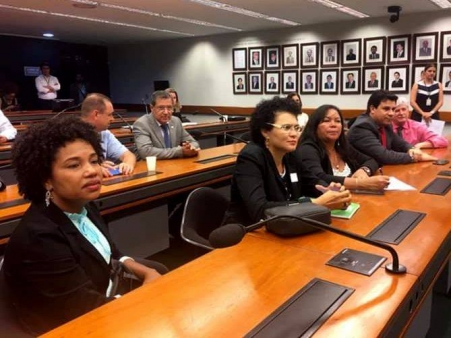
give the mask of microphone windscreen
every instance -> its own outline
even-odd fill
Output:
[[[227,224],[220,227],[211,232],[209,236],[209,241],[212,247],[217,248],[224,248],[232,246],[238,244],[243,238],[246,232],[245,228],[240,224]]]

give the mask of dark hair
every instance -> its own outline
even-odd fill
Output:
[[[159,90],[152,93],[150,102],[151,106],[155,106],[157,99],[171,99],[172,101],[172,97],[171,97],[169,92],[163,90]],[[178,100],[178,97],[177,98]]]
[[[397,95],[396,95],[385,90],[377,90],[372,93],[368,101],[366,113],[369,114],[370,110],[371,105],[372,106],[376,108],[380,105],[380,103],[387,100],[396,102],[398,98]]]
[[[50,64],[47,62],[42,62],[40,66],[41,71],[43,67],[49,67],[50,69]]]
[[[370,49],[371,49],[375,48],[377,51],[377,46],[376,45],[372,45]]]
[[[88,116],[92,111],[97,110],[98,110],[103,113],[105,111],[106,107],[106,102],[110,102],[111,104],[111,100],[106,96],[102,94],[98,93],[90,93],[84,100],[81,107],[81,116],[84,117]]]
[[[394,74],[396,74],[400,75],[401,74],[397,71],[395,71]]]
[[[14,83],[10,82],[8,82],[4,84],[2,90],[3,94],[13,94],[11,93],[17,94],[18,90],[18,86]]]
[[[34,124],[18,136],[12,149],[12,163],[18,183],[19,193],[32,202],[43,202],[46,190],[44,186],[45,182],[52,176],[52,166],[58,151],[67,144],[79,140],[85,141],[91,145],[98,156],[100,162],[103,161],[103,152],[100,144],[99,135],[90,124],[85,123],[77,117],[73,116],[66,116],[55,119],[50,119],[43,122]]]
[[[254,111],[251,116],[250,125],[251,138],[254,143],[264,146],[265,144],[265,140],[260,130],[265,130],[269,131],[273,129],[273,127],[267,123],[274,123],[276,114],[280,112],[285,112],[290,113],[296,116],[300,113],[299,105],[295,101],[288,99],[275,96],[275,97],[269,100],[262,100],[256,107]]]
[[[296,92],[291,92],[289,93],[288,93],[286,98],[290,100],[293,100],[293,97],[297,96],[297,98],[298,96],[300,101],[298,105],[299,105],[299,109],[301,113],[302,111],[302,105],[303,107],[302,100],[300,94],[299,94]]]
[[[428,69],[433,67],[437,69],[436,65],[434,63],[430,63],[426,65],[425,64],[424,71],[427,71]]]

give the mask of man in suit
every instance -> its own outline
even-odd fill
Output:
[[[379,83],[378,81],[376,72],[371,72],[370,76],[370,80],[368,82],[368,88],[377,88],[379,87]]]
[[[329,73],[326,78],[326,82],[324,84],[324,89],[334,89],[334,83],[332,81],[332,77]]]
[[[252,81],[251,81],[252,83],[252,89],[260,89],[259,79],[258,76],[253,76],[251,77]]]
[[[449,73],[449,80],[445,83],[445,87],[447,88],[451,88],[451,70]]]
[[[276,52],[272,52],[270,53],[269,64],[271,65],[275,65],[279,62],[277,62],[277,57]]]
[[[400,79],[400,73],[396,71],[394,74],[394,80],[392,82],[391,86],[394,88],[403,88],[403,79]]]
[[[241,77],[237,79],[238,83],[236,87],[237,90],[244,90],[244,87],[243,80]]]
[[[347,74],[347,81],[345,85],[346,89],[355,89],[356,84],[354,78],[354,74],[351,72]]]
[[[290,76],[288,76],[288,79],[285,85],[286,89],[294,89],[294,82],[292,81],[292,77]]]
[[[157,91],[152,94],[151,103],[151,114],[142,115],[133,125],[133,132],[138,154],[143,159],[149,156],[155,156],[159,159],[166,159],[186,157],[192,157],[198,155],[199,145],[193,137],[184,129],[180,120],[172,116],[173,108],[173,102],[170,94],[163,91]]]
[[[447,55],[450,55],[451,57],[451,38],[449,41],[449,44],[447,48]]]
[[[358,117],[351,127],[347,134],[348,139],[352,146],[361,152],[373,158],[381,165],[390,164],[401,164],[431,160],[432,157],[422,152],[418,149],[414,149],[412,145],[408,143],[395,133],[392,128],[392,121],[397,100],[397,96],[387,91],[381,90],[374,91],[368,100],[366,112]]]
[[[327,55],[325,59],[326,62],[335,62],[335,56],[333,54],[333,50],[332,48],[328,48],[327,51]]]
[[[252,54],[252,65],[256,66],[260,66],[261,65],[260,58],[260,53],[258,51],[254,51]]]
[[[373,60],[377,60],[380,59],[380,55],[381,54],[377,53],[377,46],[373,45],[372,47],[371,45],[371,53],[369,55],[369,59]]]
[[[314,85],[312,81],[312,76],[310,75],[306,75],[306,82],[304,84],[304,89],[314,89]]]
[[[274,77],[270,77],[270,82],[268,84],[268,89],[276,90],[277,88],[277,83],[276,85]]]
[[[312,63],[314,62],[313,53],[312,49],[308,49],[306,53],[305,62],[306,63]]]
[[[356,54],[355,54],[353,49],[351,47],[348,51],[348,54],[346,56],[346,60],[349,61],[355,61],[356,59]]]
[[[404,45],[401,43],[397,43],[396,46],[396,50],[394,52],[393,57],[396,58],[404,58],[405,56]]]
[[[431,56],[431,52],[432,53],[430,46],[429,48],[429,41],[426,39],[422,41],[422,46],[419,51],[419,56]]]
[[[286,58],[286,64],[289,65],[294,64],[295,62],[293,55],[292,56],[293,52],[292,51],[288,51],[288,56]]]

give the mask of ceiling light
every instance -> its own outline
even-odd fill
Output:
[[[329,8],[331,8],[342,12],[359,18],[366,18],[370,16],[368,15],[353,9],[340,4],[330,0],[308,0],[311,2],[317,3]]]
[[[55,36],[54,35],[53,33],[43,33],[42,35],[45,37],[51,38]]]
[[[451,8],[451,3],[447,0],[429,0],[432,2],[438,6],[438,7],[443,8]]]
[[[86,0],[79,0],[74,4],[73,5],[74,7],[84,9],[94,9],[98,7],[98,2],[94,1]]]
[[[263,19],[283,24],[292,26],[296,26],[300,25],[300,23],[268,16],[264,14],[255,12],[241,8],[232,6],[227,4],[217,2],[209,0],[188,0],[190,1],[202,5],[218,9],[232,12],[243,15],[260,19]]]

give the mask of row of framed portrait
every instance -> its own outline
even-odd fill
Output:
[[[333,69],[315,69],[254,72],[237,72],[233,73],[234,94],[273,94],[299,92],[304,95],[309,94],[333,94],[351,94],[370,93],[376,90],[386,89],[395,93],[408,93],[413,84],[421,79],[421,73],[424,69],[424,65],[413,64],[411,71],[409,65],[404,65],[365,67]],[[441,64],[438,80],[443,85],[444,93],[451,94],[451,63],[449,64]]]
[[[355,39],[336,41],[317,42],[276,46],[240,48],[233,48],[233,71],[290,69],[301,68],[318,68],[320,63],[321,68],[342,66],[347,67],[361,66],[363,61],[363,66],[385,65],[387,60],[387,64],[392,65],[399,64],[418,63],[436,62],[438,53],[440,62],[451,62],[451,31],[445,31],[440,33],[440,45],[438,44],[439,32],[424,33],[409,35],[401,35],[386,37],[378,37],[364,38],[362,51],[362,39]]]

